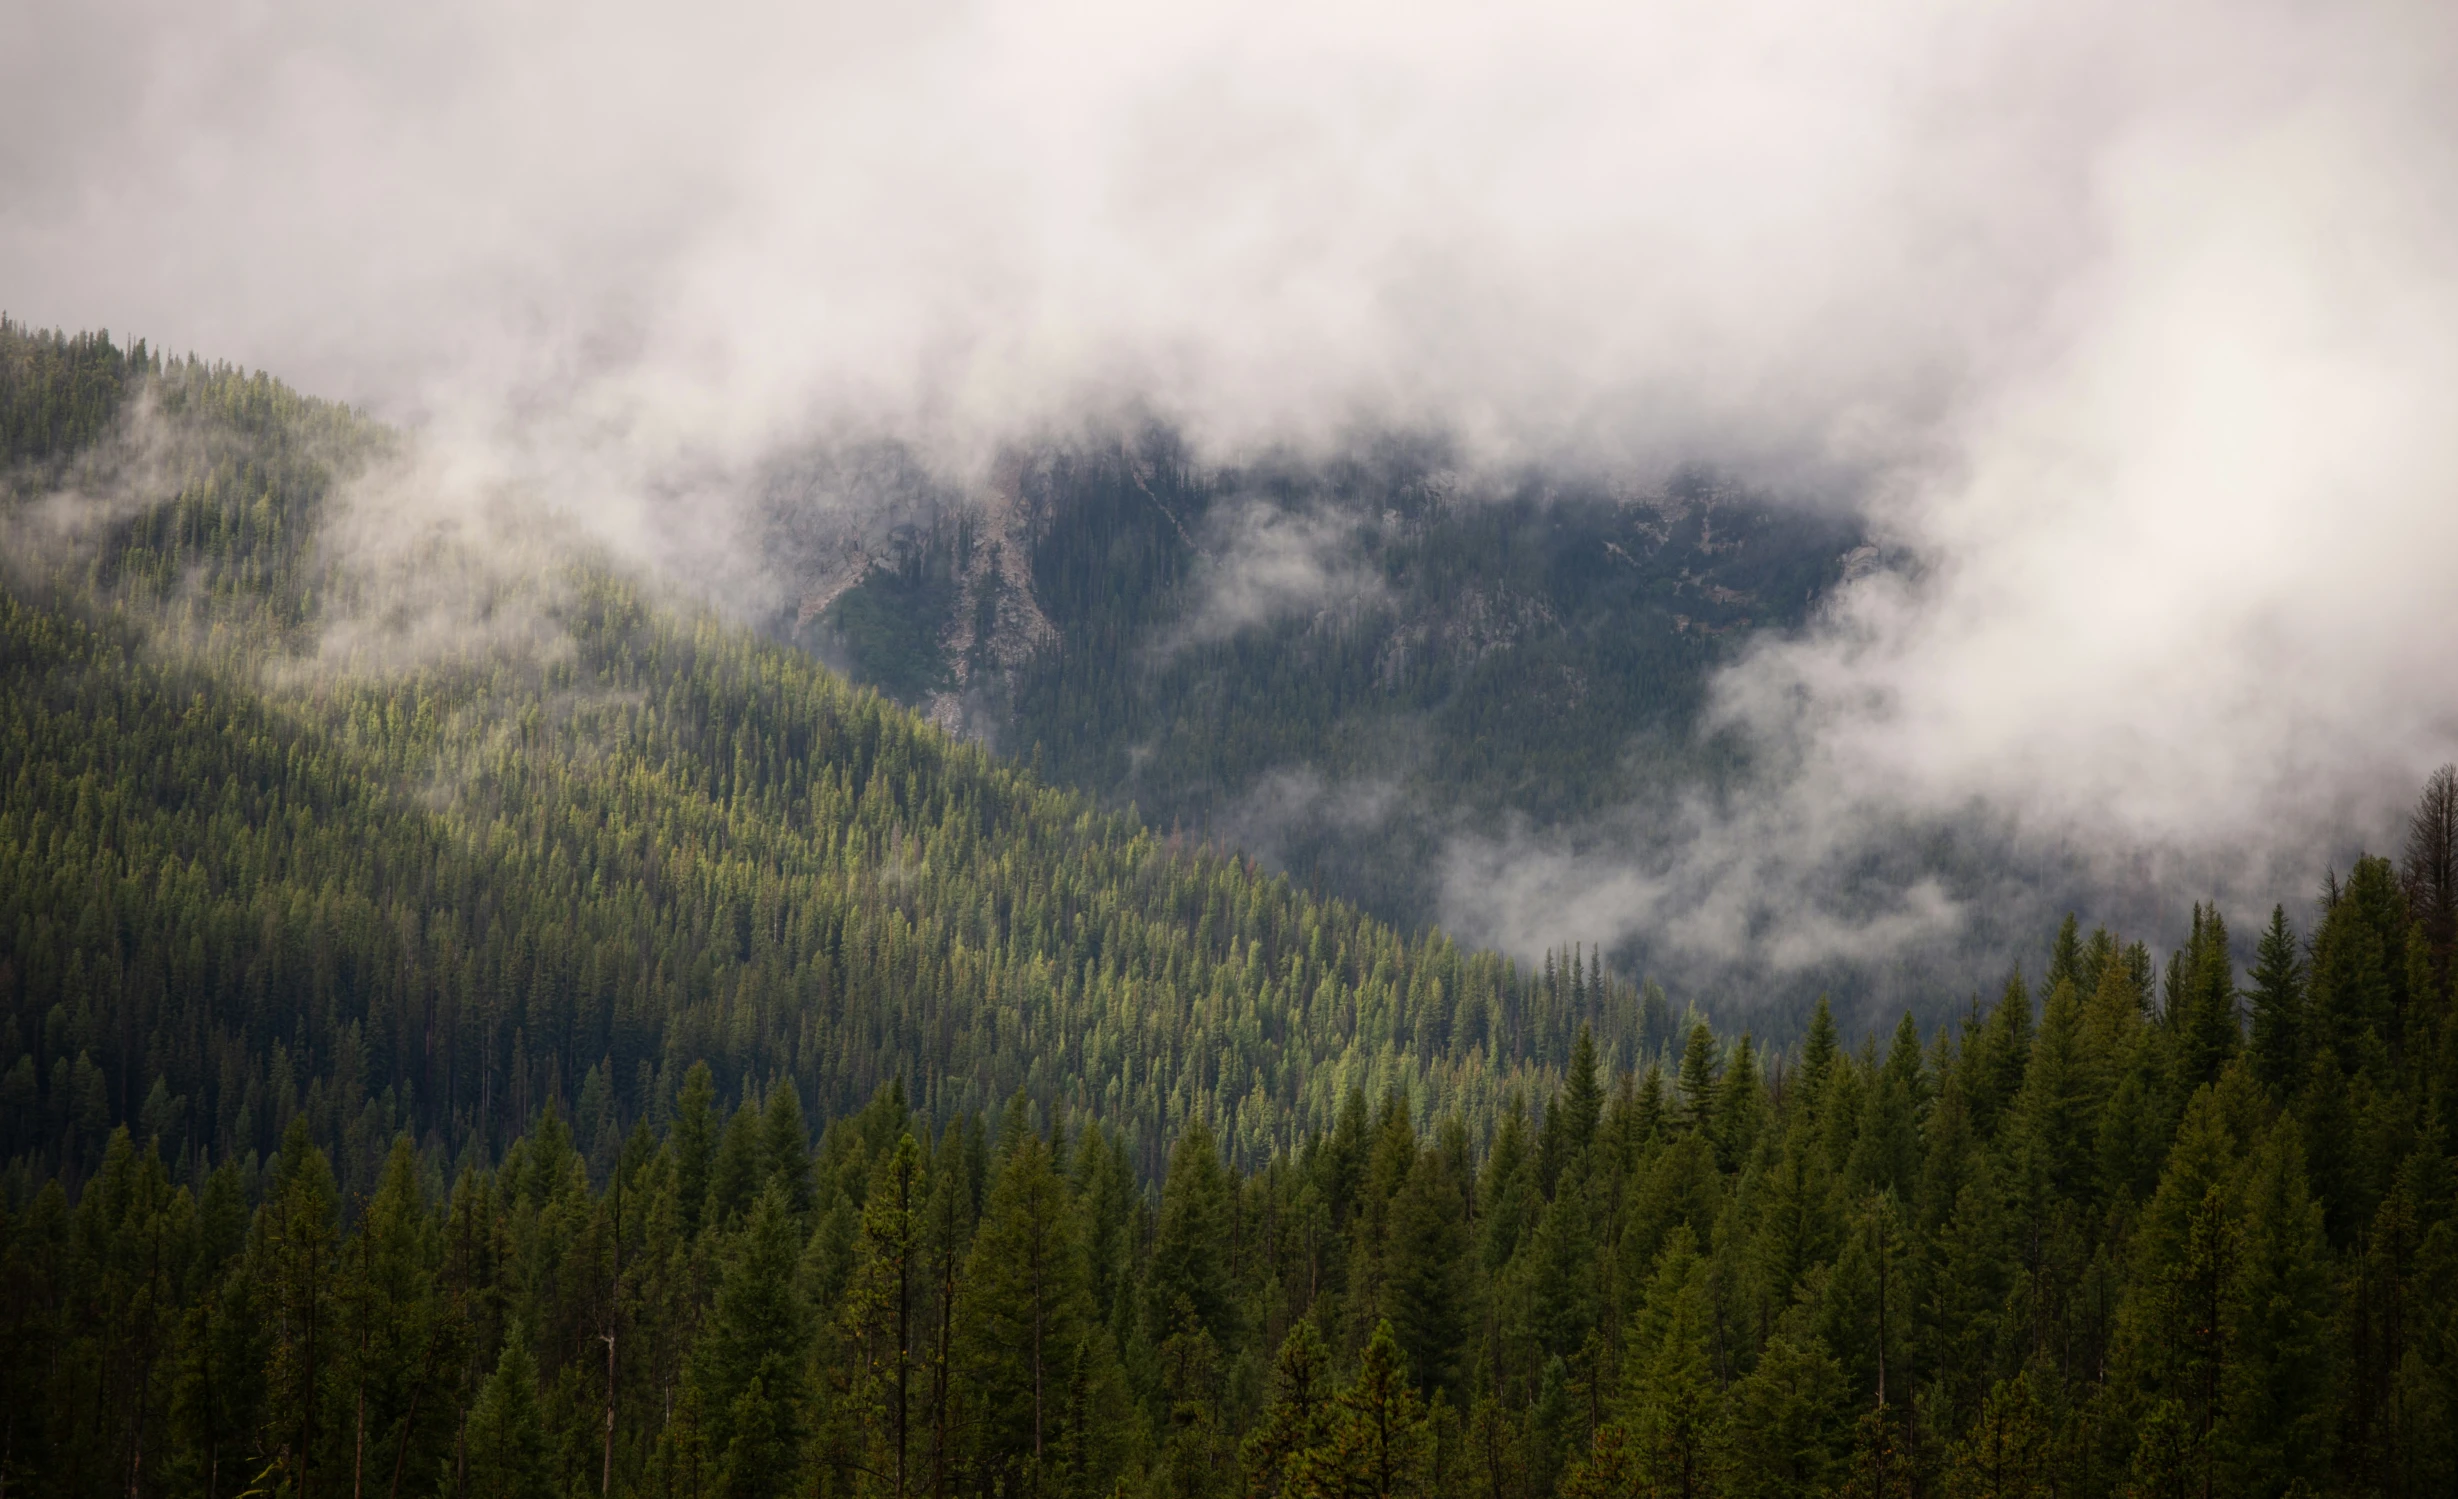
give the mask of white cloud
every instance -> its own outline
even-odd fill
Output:
[[[1308,4],[583,5],[466,0],[388,8],[110,1],[15,8],[0,65],[0,300],[22,318],[153,334],[417,421],[478,491],[536,490],[644,553],[725,534],[672,519],[736,491],[763,456],[821,431],[894,434],[962,472],[1002,444],[1129,408],[1178,420],[1214,456],[1317,441],[1374,420],[1448,429],[1484,458],[1713,459],[1774,482],[1849,482],[1920,574],[1855,584],[1826,626],[1758,653],[1724,681],[1721,702],[1792,770],[1773,800],[1690,815],[1686,856],[1604,859],[1550,905],[1712,954],[1762,941],[1713,891],[1799,892],[1844,947],[1953,927],[1960,907],[1910,870],[1875,916],[1842,913],[1802,871],[1851,866],[1869,840],[1978,809],[2020,837],[2130,869],[2146,849],[2217,881],[2341,826],[2382,827],[2421,770],[2449,754],[2458,706],[2437,659],[2458,621],[2458,452],[2458,12],[2439,4],[2002,3]],[[1461,851],[1463,891],[1508,863],[1506,841]]]

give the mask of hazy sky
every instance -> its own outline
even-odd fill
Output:
[[[615,517],[677,472],[725,470],[825,426],[894,431],[965,467],[1001,443],[1131,405],[1174,417],[1216,455],[1388,421],[1447,424],[1486,456],[1720,462],[1780,485],[1850,493],[1921,569],[1850,589],[1827,626],[1766,649],[1725,681],[1724,710],[1790,750],[1788,789],[1762,805],[1695,811],[1694,857],[1674,868],[1484,844],[1461,852],[1454,882],[1719,949],[1737,911],[1897,821],[1973,807],[2113,859],[2173,858],[2211,882],[2327,840],[2386,834],[2416,778],[2458,750],[2458,586],[2458,8],[2445,4],[2124,3],[1216,4],[307,4],[0,0],[0,305],[22,320],[125,332],[247,363],[424,426],[452,449]],[[1915,881],[1890,910],[1836,920],[1837,943],[1953,926],[1955,904]]]

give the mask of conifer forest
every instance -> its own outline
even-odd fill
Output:
[[[2458,1493],[2458,776],[2442,771],[2374,854],[2311,874],[2313,901],[2251,912],[2200,904],[2173,952],[2071,917],[1991,992],[1896,1016],[1702,1010],[1580,945],[1518,962],[1289,879],[1219,841],[1094,802],[577,543],[520,583],[468,582],[490,630],[411,657],[382,650],[415,625],[333,540],[343,485],[403,440],[362,414],[230,366],[0,324],[0,1495],[526,1499],[1633,1499],[1637,1496],[2431,1496]]]

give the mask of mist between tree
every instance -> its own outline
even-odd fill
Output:
[[[1385,795],[1445,753],[1433,706],[1357,729],[1372,745],[1252,742],[1202,796],[1172,787],[1170,728],[1090,713],[1119,745],[1062,744],[1099,681],[1057,680],[1022,737],[1080,788],[1246,834],[1410,923],[1436,917],[1522,955],[1583,939],[1726,1002],[1967,990],[2000,944],[2072,907],[2181,940],[2193,890],[2259,910],[2362,842],[2458,738],[2432,644],[2451,632],[2450,392],[2449,20],[2435,5],[2231,6],[2004,5],[1980,14],[1747,3],[1705,13],[1419,6],[1400,24],[1367,8],[974,7],[891,18],[862,6],[724,7],[712,22],[448,5],[337,22],[275,5],[237,42],[218,16],[165,5],[51,14],[0,85],[5,156],[0,273],[40,321],[130,321],[355,398],[416,438],[386,495],[348,512],[369,531],[369,627],[330,638],[366,661],[539,632],[526,552],[565,530],[777,627],[968,733],[1019,728],[974,672],[1011,676],[1057,625],[1007,505],[1028,469],[1157,420],[1200,475],[1312,467],[1314,480],[1224,493],[1212,530],[1181,514],[1187,557],[1108,531],[1180,590],[1161,614],[1110,613],[1158,671],[1309,629],[1332,656],[1394,595],[1378,515],[1324,503],[1361,434],[1444,433],[1469,475],[1619,476],[1650,492],[1694,462],[1752,494],[1844,513],[1889,563],[1823,584],[1814,615],[1661,672],[1628,758],[1691,763],[1750,745],[1751,782],[1633,793],[1610,752],[1547,767],[1523,793]],[[1506,659],[1535,703],[1488,699],[1484,730],[1533,755],[1616,710],[1594,661]],[[763,516],[772,476],[818,450],[806,499],[844,515],[793,569]],[[1575,631],[1548,594],[1468,590],[1458,635]],[[63,133],[79,101],[124,90],[152,105]],[[938,538],[907,502],[926,491],[981,512]],[[425,562],[444,529],[478,579]]]
[[[10,330],[1,405],[22,521],[70,487],[113,495],[17,568],[0,606],[0,1337],[0,1460],[12,1480],[69,1492],[401,1492],[1319,1493],[1884,1492],[1979,1489],[2434,1492],[2452,1473],[2447,1100],[2458,1073],[2448,974],[2458,914],[2458,777],[2428,783],[2400,863],[2363,858],[2261,932],[2244,975],[2222,912],[2197,903],[2172,954],[2068,921],[2028,967],[1942,1025],[1739,1008],[1702,1015],[1575,947],[1531,965],[1388,924],[1200,838],[1156,836],[612,562],[506,550],[530,627],[418,636],[404,652],[327,648],[324,609],[359,577],[330,550],[345,460],[381,431],[262,379]],[[1090,465],[1086,495],[1143,514],[1194,492],[1114,454]],[[1562,506],[1504,499],[1470,521],[1550,536]],[[112,492],[122,441],[173,457]],[[1656,525],[1666,508],[1605,497],[1597,514]],[[454,582],[444,617],[505,606]]]

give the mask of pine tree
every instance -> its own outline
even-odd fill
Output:
[[[764,1176],[780,1185],[787,1207],[799,1221],[807,1218],[814,1206],[816,1197],[808,1132],[796,1087],[790,1077],[780,1077],[770,1086],[760,1118],[760,1151]]]
[[[1653,977],[1642,982],[1639,1019],[1639,1048],[1643,1058],[1652,1060],[1669,1044],[1674,1031],[1669,1003],[1664,991]]]
[[[2060,983],[2074,984],[2078,993],[2083,992],[2083,972],[2086,959],[2076,916],[2070,912],[2063,919],[2053,945],[2050,962],[2042,986],[2052,993]]]
[[[2177,1056],[2177,1077],[2187,1089],[2214,1081],[2241,1044],[2232,961],[2225,924],[2215,907],[2195,905],[2189,945],[2170,963],[2169,1023]]]
[[[1146,1335],[1156,1345],[1179,1331],[1176,1318],[1183,1308],[1218,1348],[1236,1348],[1235,1307],[1225,1259],[1231,1216],[1230,1186],[1210,1130],[1197,1120],[1178,1133],[1164,1181],[1144,1293]]]
[[[1531,1232],[1544,1205],[1535,1181],[1535,1169],[1528,1143],[1525,1114],[1516,1104],[1505,1110],[1487,1149],[1482,1183],[1477,1196],[1482,1206],[1481,1234],[1484,1266],[1490,1271],[1499,1271],[1514,1255],[1526,1234]]]
[[[553,1490],[548,1448],[537,1397],[536,1365],[529,1349],[526,1329],[516,1324],[508,1333],[498,1361],[471,1408],[463,1441],[466,1458],[466,1487],[446,1483],[447,1487],[479,1499],[547,1499]]]
[[[2039,1187],[2063,1202],[2090,1201],[2097,1174],[2096,1127],[2106,1094],[2091,1058],[2081,1003],[2071,984],[2062,982],[2051,992],[2032,1051],[2031,1061],[2013,1108],[2013,1141],[2017,1160]]]
[[[676,1101],[669,1141],[675,1157],[678,1207],[685,1233],[696,1232],[708,1188],[715,1147],[714,1086],[706,1061],[695,1061],[688,1071]]]
[[[1840,1042],[1826,994],[1821,992],[1804,1035],[1798,1083],[1802,1106],[1806,1111],[1814,1112],[1840,1052]]]
[[[837,1316],[852,1358],[847,1405],[863,1440],[858,1461],[865,1491],[901,1499],[913,1488],[911,1424],[915,1401],[916,1323],[922,1291],[922,1214],[925,1189],[920,1152],[910,1135],[902,1135],[876,1168],[864,1197],[853,1275]]]
[[[1732,1388],[1729,1454],[1730,1491],[1739,1496],[1810,1496],[1830,1491],[1841,1472],[1851,1435],[1844,1372],[1818,1338],[1777,1334],[1761,1352],[1756,1367]]]
[[[395,1137],[377,1193],[364,1214],[355,1244],[345,1247],[342,1258],[350,1283],[342,1294],[353,1324],[353,1492],[396,1492],[408,1471],[427,1471],[428,1461],[413,1462],[413,1450],[438,1461],[445,1409],[439,1384],[451,1339],[431,1295],[438,1248],[423,1196],[418,1155],[408,1137]]]
[[[1584,1345],[1595,1323],[1598,1299],[1592,1214],[1585,1194],[1575,1182],[1573,1189],[1559,1194],[1544,1208],[1523,1255],[1529,1280],[1527,1330],[1544,1354],[1568,1358]]]
[[[1687,1228],[1680,1228],[1668,1240],[1626,1340],[1626,1379],[1622,1416],[1636,1436],[1640,1469],[1654,1492],[1690,1499],[1720,1490],[1720,1462],[1725,1446],[1726,1400],[1714,1377],[1710,1355],[1714,1315],[1709,1288],[1709,1268]]]
[[[2037,1391],[2046,1374],[2029,1366],[2011,1379],[1997,1381],[1969,1430],[1955,1446],[1948,1459],[1945,1488],[1951,1499],[2046,1499],[2060,1492],[2054,1421]]]
[[[1918,1175],[1920,1129],[1927,1110],[1929,1087],[1917,1023],[1907,1011],[1898,1025],[1884,1065],[1879,1069],[1866,1101],[1862,1124],[1853,1146],[1851,1177],[1865,1188],[1908,1194]]]
[[[1721,1065],[1716,1040],[1707,1023],[1701,1019],[1690,1031],[1680,1066],[1678,1086],[1683,1124],[1691,1130],[1712,1136],[1714,1106]]]
[[[965,1305],[970,1394],[980,1417],[979,1438],[985,1471],[1032,1494],[1046,1489],[1046,1470],[1057,1435],[1068,1362],[1085,1343],[1092,1320],[1075,1205],[1044,1141],[1029,1132],[1017,1141],[1000,1168],[973,1243],[965,1278],[972,1291]]]
[[[2227,1382],[2222,1390],[2219,1438],[2228,1469],[2227,1490],[2247,1494],[2281,1494],[2323,1481],[2323,1459],[2328,1452],[2333,1353],[2327,1335],[2331,1291],[2321,1210],[2308,1193],[2299,1136],[2290,1121],[2272,1130],[2248,1168],[2233,1306]]]
[[[1389,1322],[1378,1323],[1360,1356],[1356,1375],[1338,1397],[1330,1441],[1308,1453],[1287,1492],[1309,1499],[1352,1496],[1356,1499],[1404,1499],[1424,1493],[1430,1457],[1427,1415]]]
[[[1568,1466],[1556,1491],[1560,1499],[1620,1499],[1641,1492],[1642,1472],[1627,1425],[1616,1419],[1599,1424],[1586,1451]]]
[[[1590,1028],[1583,1022],[1578,1032],[1560,1092],[1546,1113],[1539,1144],[1539,1180],[1543,1191],[1551,1196],[1565,1167],[1584,1154],[1593,1140],[1602,1109],[1602,1092],[1597,1073],[1597,1054]]]
[[[1749,1160],[1765,1122],[1766,1100],[1764,1081],[1751,1037],[1746,1031],[1736,1044],[1719,1086],[1713,1112],[1718,1161],[1726,1171],[1737,1171]]]
[[[1469,1306],[1470,1246],[1463,1208],[1465,1193],[1440,1151],[1423,1151],[1391,1207],[1386,1297],[1399,1350],[1427,1397],[1454,1386],[1459,1375],[1458,1356],[1466,1337]]]
[[[731,1227],[758,1197],[766,1163],[762,1160],[760,1117],[754,1105],[746,1098],[727,1122],[712,1163],[703,1222],[718,1227]]]
[[[727,1252],[725,1268],[707,1326],[695,1346],[692,1375],[708,1424],[708,1447],[728,1499],[761,1499],[790,1491],[800,1465],[810,1317],[795,1279],[802,1248],[784,1185],[772,1178],[759,1192]]]
[[[2282,1097],[2293,1092],[2304,1074],[2304,1025],[2305,973],[2296,938],[2281,905],[2274,905],[2273,916],[2261,939],[2253,972],[2251,1056],[2257,1076]]]
[[[1965,1054],[1965,1094],[1975,1129],[1983,1139],[1994,1139],[2004,1113],[2013,1101],[2029,1063],[2033,1025],[2031,993],[2018,966],[2011,974],[2001,996],[1976,1034],[1967,1034]]]
[[[1328,1442],[1333,1412],[1332,1374],[1329,1353],[1310,1320],[1299,1320],[1286,1337],[1276,1357],[1270,1402],[1245,1442],[1244,1453],[1248,1499],[1277,1499],[1311,1455]]]
[[[2138,1236],[2158,1271],[2135,1285],[2123,1311],[2123,1348],[2137,1386],[2151,1402],[2134,1459],[2140,1481],[2207,1491],[2220,1472],[2219,1423],[2235,1370],[2234,1337],[2241,1292],[2242,1256],[2236,1205],[2230,1187],[2239,1145],[2227,1123],[2217,1090],[2205,1086],[2191,1100],[2157,1192],[2144,1213]]]
[[[324,1457],[333,1429],[325,1401],[343,1339],[336,1314],[336,1286],[341,1276],[336,1219],[337,1193],[327,1158],[314,1144],[305,1114],[294,1115],[286,1129],[265,1211],[259,1215],[251,1258],[272,1319],[267,1376],[269,1414],[275,1423],[270,1444],[293,1489],[309,1492],[321,1472],[331,1482]]]

